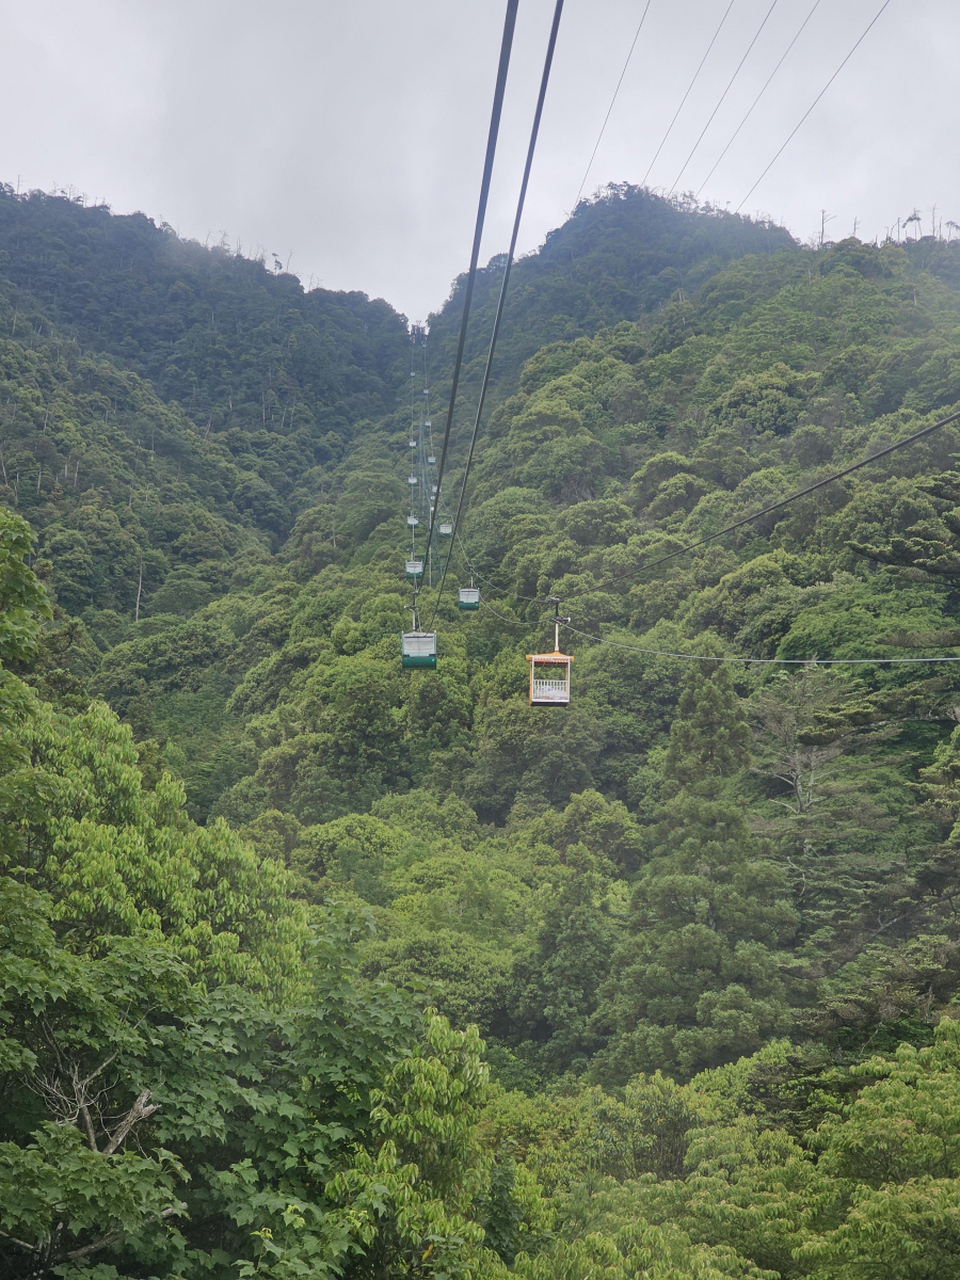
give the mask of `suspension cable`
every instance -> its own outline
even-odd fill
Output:
[[[431,547],[453,420],[459,381],[463,360],[470,309],[477,271],[481,241],[496,149],[519,0],[507,0],[507,4],[496,83],[483,170],[474,236],[466,284],[464,288],[464,302],[437,479],[437,495],[431,513],[426,547]]]
[[[652,0],[646,0],[646,4],[635,34],[605,117],[585,171],[574,203],[574,208],[579,203],[587,178],[592,167],[632,57]]]
[[[628,572],[614,576],[594,585],[564,595],[564,599],[571,599],[602,590],[621,581],[634,577],[676,558],[687,554],[749,524],[755,520],[780,509],[868,465],[916,442],[947,425],[960,419],[960,411],[957,411],[878,451],[748,515],[717,531],[648,562]]]
[[[703,538],[674,550],[624,573],[607,578],[591,586],[563,594],[565,599],[573,599],[602,590],[634,577],[719,539],[774,511],[778,510],[900,449],[908,446],[960,418],[958,411],[828,476],[786,497],[768,505]],[[548,595],[533,596],[512,591],[508,586],[496,584],[490,576],[482,574],[470,565],[470,572],[482,581],[486,580],[490,584],[489,588],[506,598],[531,602],[546,602],[552,598]]]
[[[743,55],[728,82],[672,184],[668,196],[676,189],[682,176],[698,148],[744,65],[748,57],[777,5],[778,0],[772,0],[771,4]]]
[[[717,39],[735,0],[729,0],[729,3],[700,62],[662,139],[641,181],[641,186],[645,185],[648,177],[669,137],[684,106]]]
[[[494,323],[486,360],[466,463],[453,524],[454,537],[458,531],[482,414],[490,379],[493,361],[503,313],[508,283],[515,252],[535,152],[557,39],[564,0],[556,0],[555,7],[519,194],[509,247],[506,258]],[[450,557],[448,555],[442,567],[431,627],[437,616]]]
[[[695,199],[698,199],[702,191],[725,156],[772,81],[821,3],[821,0],[814,0],[812,7],[796,32],[760,90],[744,115],[695,194]]]
[[[739,204],[734,212],[739,211],[765,177],[853,55],[891,2],[891,0],[884,0],[883,4],[811,104],[758,178]]]

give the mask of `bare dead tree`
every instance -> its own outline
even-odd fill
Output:
[[[139,616],[142,593],[143,579],[143,557],[141,552],[139,563],[139,573],[135,607],[135,621],[139,622]]]
[[[28,1079],[29,1087],[41,1097],[58,1124],[77,1128],[83,1133],[90,1151],[106,1159],[116,1154],[144,1121],[157,1111],[159,1104],[151,1103],[151,1090],[143,1089],[123,1113],[112,1118],[104,1114],[111,1088],[104,1075],[118,1056],[115,1051],[84,1074],[76,1063],[66,1064],[54,1033],[45,1026],[42,1031],[60,1071]],[[31,1254],[30,1277],[41,1277],[65,1262],[83,1258],[120,1243],[125,1233],[123,1229],[108,1230],[92,1241],[70,1248],[64,1238],[67,1223],[59,1220],[46,1238],[33,1244],[0,1229],[0,1236]],[[144,1219],[165,1219],[186,1210],[184,1202],[176,1201]]]

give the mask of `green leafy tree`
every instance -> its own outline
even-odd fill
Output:
[[[358,1277],[490,1274],[496,1255],[484,1263],[484,1230],[475,1217],[481,1196],[489,1189],[490,1165],[478,1141],[475,1119],[487,1079],[477,1031],[453,1032],[443,1018],[431,1017],[421,1049],[397,1063],[373,1096],[372,1120],[378,1131],[373,1150],[359,1153],[351,1167],[334,1177],[327,1190],[343,1206],[333,1215],[329,1231],[341,1256],[356,1255],[348,1273]]]
[[[788,1025],[785,987],[778,971],[777,947],[795,920],[784,895],[784,876],[752,838],[743,810],[729,788],[747,762],[748,729],[727,667],[705,661],[693,666],[686,680],[664,760],[665,786],[654,851],[634,890],[626,938],[613,958],[612,977],[603,989],[604,1005],[595,1018],[595,1028],[613,1033],[611,1043],[598,1060],[597,1071],[619,1079],[659,1066],[689,1072],[737,1055],[748,1043],[755,1047]]]
[[[177,1265],[179,1234],[175,1226],[186,1207],[179,1195],[185,1172],[178,1158],[145,1139],[156,1105],[142,1075],[129,1071],[130,1060],[143,1059],[158,1036],[157,1018],[189,1016],[196,1004],[186,968],[163,942],[104,939],[97,957],[78,955],[61,946],[51,925],[49,901],[38,892],[3,876],[0,880],[0,1004],[4,1037],[0,1043],[0,1088],[4,1101],[0,1148],[0,1250],[13,1274],[73,1273],[110,1252],[155,1258],[162,1264]]]
[[[904,1044],[893,1062],[873,1060],[861,1070],[879,1077],[850,1104],[821,1125],[816,1138],[819,1172],[826,1178],[834,1200],[828,1209],[825,1203],[813,1233],[796,1252],[816,1277],[836,1276],[842,1280],[865,1280],[881,1271],[892,1280],[911,1280],[948,1274],[958,1266],[957,1191],[960,1184],[960,1148],[957,1141],[958,1126],[960,1046],[955,1022],[942,1023],[933,1046],[918,1051]]]
[[[603,901],[604,881],[598,873],[595,860],[583,845],[573,845],[565,855],[566,868],[538,929],[531,953],[520,958],[513,973],[516,992],[513,1003],[514,1037],[524,1039],[550,1071],[561,1071],[588,1059],[602,1042],[589,1024],[598,1007],[598,994],[607,976],[619,931]]]
[[[27,662],[35,651],[41,618],[50,618],[52,614],[45,592],[36,575],[26,564],[26,560],[33,550],[34,539],[26,520],[0,507],[0,662]]]
[[[911,890],[901,865],[900,844],[882,839],[894,824],[894,812],[905,807],[906,795],[898,791],[895,767],[903,758],[881,746],[901,733],[900,723],[876,723],[862,688],[823,668],[810,667],[793,676],[782,676],[754,694],[745,706],[753,727],[754,752],[752,770],[768,782],[768,801],[754,819],[754,830],[773,841],[793,881],[794,901],[801,918],[800,938],[809,939],[819,933],[818,947],[838,947],[875,929],[878,915],[897,915],[896,886],[899,881],[901,895]]]

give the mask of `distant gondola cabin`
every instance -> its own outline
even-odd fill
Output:
[[[460,610],[471,611],[479,610],[480,604],[480,589],[475,587],[468,587],[459,589],[458,607]]]
[[[570,701],[570,669],[574,657],[557,651],[547,654],[529,654],[525,657],[530,664],[529,700],[531,706],[545,706],[568,705]]]
[[[422,578],[424,569],[424,563],[422,559],[408,559],[405,563],[405,571],[407,579],[417,579]]]

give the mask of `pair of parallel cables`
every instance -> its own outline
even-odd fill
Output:
[[[464,291],[464,301],[437,477],[437,491],[427,538],[427,547],[431,546],[440,498],[456,404],[472,299],[478,266],[480,247],[497,143],[519,0],[508,0],[489,131],[470,264]],[[452,537],[457,538],[471,468],[503,313],[505,298],[516,247],[556,45],[564,0],[556,0],[523,174],[486,361],[482,378],[471,438],[453,524]],[[443,562],[432,619],[427,629],[432,630],[436,621],[450,559],[449,555]]]

